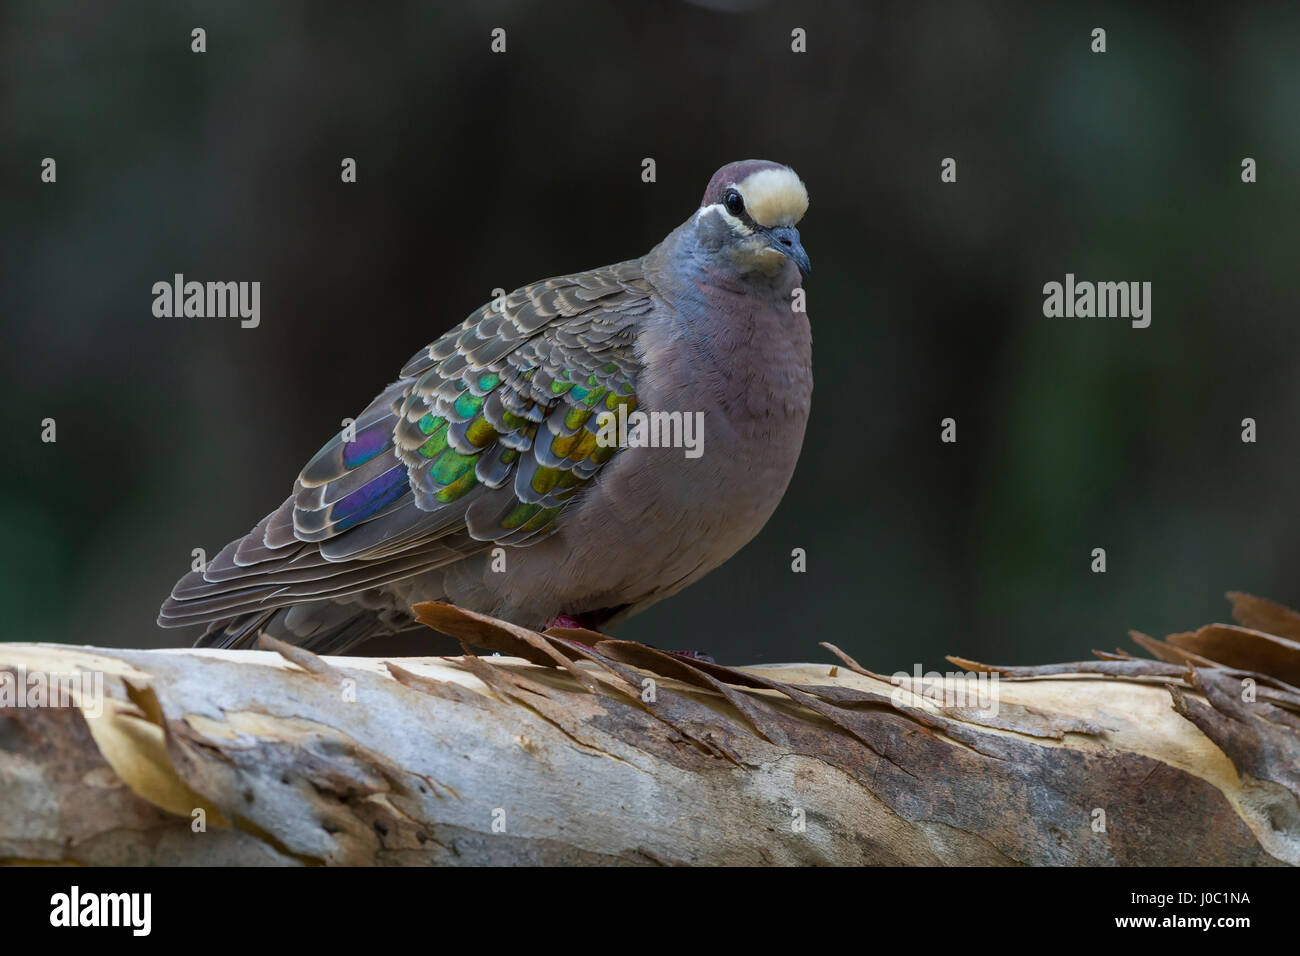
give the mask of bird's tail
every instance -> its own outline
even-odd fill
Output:
[[[417,625],[390,612],[346,604],[321,601],[244,614],[213,623],[194,646],[235,649],[256,647],[258,638],[263,633],[319,654],[342,654],[372,637],[395,633]]]

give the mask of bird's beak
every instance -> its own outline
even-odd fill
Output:
[[[771,247],[789,258],[796,264],[800,271],[802,276],[806,277],[810,274],[811,268],[810,260],[801,243],[798,230],[792,226],[770,228],[769,233]]]

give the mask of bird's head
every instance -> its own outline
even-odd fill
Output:
[[[709,183],[693,221],[701,244],[710,254],[724,258],[742,273],[758,272],[774,277],[789,259],[797,266],[802,276],[808,276],[811,267],[796,226],[808,208],[808,196],[805,186],[793,169],[778,163],[760,160],[746,160],[724,166],[715,173]]]

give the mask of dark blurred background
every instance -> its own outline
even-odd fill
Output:
[[[0,9],[0,301],[6,466],[0,473],[0,611],[5,638],[151,647],[189,643],[194,633],[156,629],[156,609],[200,545],[211,555],[284,499],[299,468],[414,352],[489,298],[492,290],[640,255],[692,212],[712,171],[727,161],[755,156],[789,162],[806,180],[813,202],[801,229],[816,269],[808,284],[815,353],[814,415],[791,491],[763,533],[720,571],[624,625],[619,636],[711,651],[725,662],[830,659],[814,642],[830,639],[876,670],[941,665],[944,652],[1007,664],[1072,659],[1125,642],[1128,627],[1161,634],[1224,618],[1229,587],[1300,604],[1300,499],[1296,483],[1300,418],[1296,243],[1300,206],[1300,18],[1297,6],[1013,4],[479,3],[443,10],[430,3],[74,3],[9,0]],[[1118,319],[1045,319],[1042,286],[1069,271],[1081,279],[1152,281],[1153,324],[1141,331]],[[234,319],[155,319],[151,285],[178,272],[199,280],[260,280],[262,327],[244,331]],[[939,443],[940,419],[957,418],[959,444]],[[339,183],[344,156],[358,159],[358,184]],[[940,159],[958,159],[958,183],[940,183]],[[791,573],[791,548],[807,548],[808,573]],[[1240,420],[1258,420],[1259,443],[1242,444]],[[39,182],[44,156],[57,159],[57,185]],[[490,30],[507,29],[507,54],[490,53]],[[1244,156],[1258,160],[1259,183],[1240,182]],[[1092,548],[1107,549],[1108,573],[1090,573]],[[39,441],[44,417],[58,420],[58,444]],[[190,29],[202,26],[209,52],[190,53]],[[1090,52],[1092,28],[1106,28],[1108,53]],[[807,30],[807,54],[790,52],[792,28]],[[657,160],[658,183],[641,183],[642,158]]]

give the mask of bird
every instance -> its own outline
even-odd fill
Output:
[[[179,580],[159,611],[161,627],[208,624],[197,647],[255,647],[261,633],[321,654],[344,654],[368,639],[413,628],[412,604],[435,599],[537,630],[557,625],[602,631],[680,591],[729,559],[760,532],[781,501],[794,474],[812,404],[811,332],[802,285],[812,269],[797,227],[808,207],[807,188],[791,167],[762,159],[726,164],[711,177],[698,208],[642,258],[536,282],[493,300],[412,356],[392,383],[301,468],[289,497],[243,536]],[[613,428],[639,413],[687,416],[703,425],[696,454],[646,441],[646,430]]]

